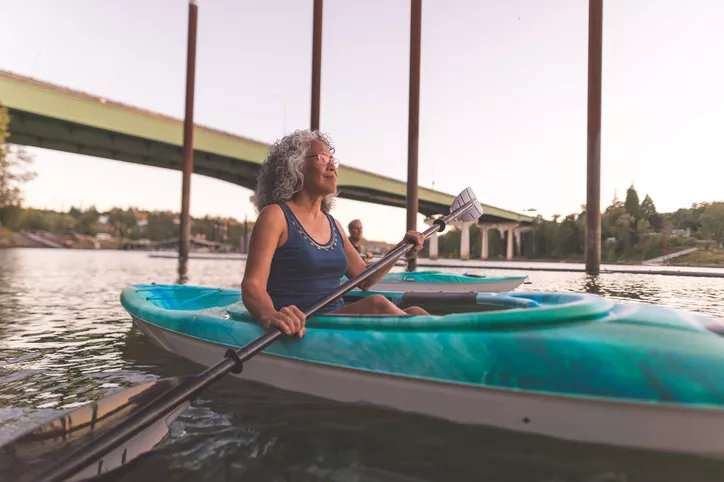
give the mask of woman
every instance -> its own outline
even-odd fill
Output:
[[[305,130],[289,134],[275,143],[262,167],[252,199],[259,214],[252,231],[242,286],[242,298],[245,306],[261,323],[265,329],[277,328],[288,335],[297,334],[300,338],[305,333],[305,310],[323,296],[339,286],[342,275],[352,278],[364,270],[366,265],[347,237],[339,222],[329,214],[337,193],[337,173],[338,161],[332,154],[334,150],[328,137],[321,132]],[[415,315],[428,313],[417,306],[402,310],[381,295],[373,295],[344,307],[341,297],[320,312],[327,314],[362,314]],[[379,281],[391,269],[391,265],[381,270],[357,286],[365,290]],[[410,241],[415,243],[414,252],[422,248],[424,239],[420,233],[409,231],[398,246]]]

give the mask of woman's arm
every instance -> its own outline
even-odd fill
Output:
[[[267,291],[267,284],[270,271],[271,260],[276,249],[287,241],[288,235],[285,216],[278,205],[269,205],[263,209],[252,230],[245,270],[241,286],[243,303],[247,309],[260,323],[266,330],[275,327],[289,335],[296,333],[300,337],[304,335],[306,318],[303,312],[295,306],[284,306],[277,312]]]
[[[243,278],[241,285],[243,303],[250,313],[259,320],[277,312],[267,291],[267,283],[270,271],[271,261],[275,251],[279,245],[283,244],[282,235],[286,233],[286,222],[284,214],[278,205],[269,205],[262,210],[252,230]]]

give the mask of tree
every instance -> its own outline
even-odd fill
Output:
[[[701,215],[708,205],[708,203],[695,203],[689,208],[681,208],[668,216],[668,219],[674,228],[679,229],[690,229],[692,233],[696,234],[701,226],[700,219]]]
[[[633,216],[628,213],[624,213],[616,219],[614,226],[616,240],[617,240],[618,253],[622,255],[630,254],[634,242],[635,232],[634,230],[635,222]]]
[[[616,230],[615,226],[617,221],[620,216],[627,214],[622,202],[614,201],[611,205],[606,208],[602,216],[602,238],[605,239],[612,237],[616,237]]]
[[[646,243],[646,235],[650,232],[651,228],[650,223],[645,219],[639,219],[636,224],[636,236],[639,241],[641,248],[642,255],[642,259],[646,259],[646,252],[647,248]]]
[[[22,147],[12,146],[8,141],[10,134],[8,130],[10,119],[7,109],[0,105],[0,223],[4,218],[3,213],[21,205],[22,201],[22,193],[20,186],[24,183],[33,179],[37,175],[30,171],[29,167],[33,160],[32,156]]]
[[[724,241],[724,202],[717,202],[707,205],[701,214],[700,219],[702,229],[707,235],[712,237],[720,247]]]
[[[641,207],[639,202],[639,198],[637,192],[633,184],[627,189],[626,199],[624,205],[626,212],[634,218],[635,221],[641,218]]]
[[[614,206],[618,206],[616,205],[622,204],[618,196],[618,194],[617,189],[614,189],[614,193],[611,205]]]
[[[648,222],[651,228],[652,229],[657,232],[661,229],[662,222],[661,217],[657,211],[654,203],[650,196],[647,194],[644,199],[641,203],[641,209],[642,219]]]
[[[178,227],[174,221],[176,214],[169,211],[155,211],[149,213],[148,218],[147,237],[153,241],[164,241],[178,236]]]
[[[100,215],[94,205],[85,212],[79,212],[77,216],[73,216],[75,219],[75,231],[84,235],[95,236],[98,231],[97,225]]]
[[[558,257],[565,257],[569,255],[576,255],[583,254],[585,245],[585,225],[580,223],[576,214],[568,214],[558,226],[556,253]]]

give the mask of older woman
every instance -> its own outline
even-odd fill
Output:
[[[321,297],[339,286],[342,275],[352,278],[362,272],[367,266],[350,242],[339,222],[329,214],[337,193],[337,175],[338,161],[333,155],[334,149],[328,137],[321,132],[305,130],[289,134],[275,143],[262,167],[253,199],[259,214],[252,232],[242,285],[242,298],[245,306],[260,322],[265,329],[276,328],[289,335],[303,336],[305,329],[305,316],[303,312]],[[381,295],[373,295],[345,306],[340,297],[321,312],[327,314],[362,314],[415,315],[428,313],[417,306],[402,310]],[[408,231],[398,246],[410,241],[415,243],[414,252],[422,248],[424,239],[420,233]],[[391,265],[382,269],[358,286],[366,290],[391,270]]]

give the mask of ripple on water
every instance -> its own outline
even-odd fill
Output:
[[[169,437],[149,454],[104,479],[130,481],[247,481],[393,481],[397,482],[479,480],[552,482],[719,481],[724,470],[722,463],[689,457],[642,453],[581,445],[500,431],[462,426],[419,416],[363,406],[338,404],[226,378],[211,386],[172,425]],[[24,249],[0,251],[0,443],[69,409],[83,405],[114,391],[157,378],[199,373],[200,367],[151,345],[133,326],[117,300],[123,287],[130,283],[175,282],[178,275],[175,260],[148,257],[146,253],[106,251],[93,252]],[[450,271],[483,273],[489,276],[526,274],[532,281],[516,291],[565,291],[598,293],[614,300],[644,303],[657,303],[720,317],[724,315],[724,279],[608,274],[595,279],[576,273],[465,269]],[[189,265],[189,284],[238,288],[244,264],[238,261],[192,260]]]

